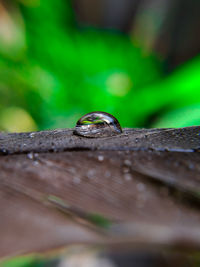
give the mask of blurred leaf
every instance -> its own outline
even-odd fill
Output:
[[[200,104],[198,105],[186,106],[182,108],[171,111],[165,114],[159,118],[157,120],[154,124],[153,127],[159,128],[170,127],[179,127],[192,126],[196,126],[200,125]]]
[[[120,121],[123,127],[137,127],[150,126],[152,118],[160,118],[160,114],[199,103],[199,88],[200,80],[199,75],[200,61],[199,57],[184,65],[164,78],[161,63],[155,54],[146,53],[127,35],[114,31],[77,26],[71,1],[55,0],[51,1],[43,0],[39,1],[33,1],[22,4],[15,2],[13,12],[6,10],[6,14],[17,28],[12,31],[20,31],[22,38],[19,54],[15,53],[16,57],[8,56],[6,51],[17,51],[8,47],[3,48],[0,58],[0,112],[12,106],[16,106],[28,112],[37,125],[38,129],[65,127],[73,127],[76,120],[85,113],[97,110],[109,112],[116,116]],[[178,126],[185,126],[188,122],[179,121]],[[25,35],[26,28],[26,41]]]
[[[33,256],[20,256],[22,257],[17,257],[5,260],[1,263],[0,264],[1,267],[36,267],[35,257]]]
[[[37,130],[37,127],[34,121],[31,117],[26,111],[21,108],[17,107],[12,107],[3,109],[0,115],[0,124],[2,129],[6,131],[13,132],[18,132],[33,131]]]

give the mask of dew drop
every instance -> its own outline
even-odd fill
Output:
[[[74,177],[73,179],[73,183],[76,184],[80,184],[81,180],[79,177]]]
[[[128,181],[132,180],[132,177],[130,173],[126,173],[125,175],[124,173],[124,178],[127,182]]]
[[[100,137],[107,137],[117,135],[122,133],[122,130],[120,125],[118,121],[115,117],[110,114],[103,112],[92,112],[85,115],[79,119],[76,125],[74,132],[74,134],[81,136],[93,138]]]
[[[36,160],[34,160],[33,165],[35,166],[39,165],[39,162]]]
[[[146,191],[145,190],[145,185],[142,183],[138,183],[136,186],[137,190],[140,192]]]
[[[29,137],[32,138],[35,136],[35,133],[33,132],[29,134]]]
[[[124,165],[129,166],[133,165],[132,164],[130,160],[126,159],[124,162]]]
[[[72,167],[69,167],[68,170],[70,173],[75,174],[76,173],[76,169]]]
[[[27,154],[27,156],[29,159],[33,159],[34,158],[34,154],[31,152]]]
[[[90,180],[91,179],[94,178],[96,173],[95,169],[90,169],[89,171],[88,169],[87,176]]]
[[[104,160],[104,156],[100,155],[98,157],[98,161],[103,161]]]

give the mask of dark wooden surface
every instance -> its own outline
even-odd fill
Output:
[[[200,153],[200,127],[190,127],[181,129],[125,129],[123,134],[115,137],[107,138],[86,138],[75,136],[72,129],[31,133],[9,134],[0,133],[0,219],[0,257],[39,251],[44,251],[74,244],[81,244],[137,247],[141,249],[172,249],[192,251],[198,251],[200,247],[200,193]]]

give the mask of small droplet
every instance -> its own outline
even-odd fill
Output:
[[[80,184],[81,180],[79,177],[74,177],[73,179],[73,183],[76,184]]]
[[[141,192],[145,191],[145,185],[142,183],[138,183],[136,186],[138,191]]]
[[[133,165],[132,164],[130,160],[126,159],[125,161],[124,159],[124,165],[129,166]]]
[[[90,169],[89,171],[88,169],[87,176],[90,180],[91,179],[94,178],[96,173],[95,169]]]
[[[29,134],[29,137],[32,138],[35,136],[35,133],[33,132]]]
[[[29,159],[33,159],[34,158],[34,154],[31,152],[27,154],[27,156]]]
[[[36,160],[34,160],[33,165],[35,166],[39,165],[39,162]]]
[[[104,160],[104,156],[100,155],[99,154],[98,159],[99,161],[103,161]]]
[[[128,181],[132,180],[132,177],[130,173],[126,173],[125,175],[124,173],[124,178],[127,182]]]
[[[70,173],[75,174],[76,173],[76,169],[73,167],[69,167],[68,170]]]
[[[92,112],[85,115],[79,119],[76,125],[74,132],[74,134],[81,136],[93,138],[100,137],[107,137],[117,135],[122,133],[122,130],[120,125],[118,121],[115,117],[110,114],[103,112]]]

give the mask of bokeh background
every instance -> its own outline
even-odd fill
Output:
[[[111,113],[118,118],[123,127],[179,127],[195,125],[200,125],[200,21],[199,17],[200,7],[199,0],[68,0],[0,0],[0,130],[14,132],[73,127],[78,119],[85,113],[98,110]]]

